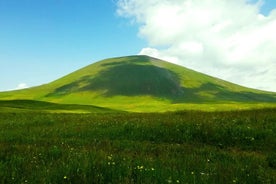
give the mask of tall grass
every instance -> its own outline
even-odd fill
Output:
[[[141,113],[107,114],[70,114],[36,113],[0,113],[0,183],[276,183],[276,157],[275,153],[276,147],[276,109],[264,109],[260,110],[229,112],[201,112],[195,111],[171,113],[155,113],[145,114]]]

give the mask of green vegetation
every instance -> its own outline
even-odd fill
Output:
[[[109,109],[95,106],[87,105],[64,104],[58,104],[47,102],[28,100],[0,100],[0,108],[1,112],[46,112],[61,113],[59,112],[68,113],[102,113],[119,112],[121,111],[116,111]]]
[[[276,93],[266,92],[247,88],[225,81],[170,63],[157,59],[146,56],[129,56],[103,60],[90,65],[50,83],[40,86],[27,89],[0,93],[0,100],[35,100],[63,104],[68,104],[91,105],[119,110],[137,112],[163,112],[165,108],[172,111],[176,110],[189,109],[186,105],[205,104],[216,110],[221,110],[221,105],[230,104],[228,108],[233,109],[232,106],[238,106],[244,109],[249,106],[253,107],[259,105],[269,107],[276,104]]]
[[[100,113],[88,114],[58,113],[20,112],[14,113],[1,111],[0,116],[0,183],[159,183],[265,183],[276,183],[276,108],[242,111],[212,112],[188,111],[164,113]]]
[[[104,60],[93,64],[81,69],[51,83],[27,89],[0,93],[0,183],[183,183],[276,183],[276,93],[266,92],[243,87],[167,62],[145,56],[130,56]]]

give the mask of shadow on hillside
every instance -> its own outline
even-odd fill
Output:
[[[199,86],[201,87],[195,88],[182,88],[182,91],[183,89],[185,95],[180,99],[176,99],[175,103],[189,102],[192,103],[219,102],[248,102],[246,103],[255,102],[276,102],[276,96],[265,94],[249,92],[235,92],[228,89],[222,86],[212,83],[206,83]]]
[[[104,91],[103,95],[108,97],[113,96],[119,95],[128,96],[136,96],[149,95],[161,98],[165,98],[173,100],[174,98],[178,98],[183,95],[183,90],[180,85],[180,81],[177,75],[173,72],[166,69],[155,66],[149,65],[141,65],[130,62],[126,63],[127,62],[116,62],[112,63],[108,63],[108,68],[99,73],[95,76],[86,76],[72,83],[63,86],[58,88],[53,92],[46,96],[55,96],[66,95],[72,93],[86,91]]]
[[[20,110],[37,111],[41,111],[54,110],[52,111],[59,110],[69,110],[67,111],[73,110],[71,111],[78,110],[95,112],[124,112],[122,111],[113,110],[111,109],[102,107],[91,105],[87,105],[67,104],[61,104],[49,102],[33,100],[0,100],[0,107],[3,108],[8,108],[8,110],[12,110],[13,112],[16,110]]]
[[[276,97],[264,94],[258,94],[250,92],[234,92],[214,83],[206,83],[196,88],[187,88],[181,87],[178,75],[172,71],[152,65],[144,65],[138,62],[142,61],[136,61],[137,59],[133,58],[133,60],[129,62],[116,62],[104,64],[103,65],[107,66],[106,69],[100,72],[95,76],[85,76],[74,82],[58,88],[53,92],[46,96],[53,96],[57,97],[73,93],[89,91],[101,91],[101,95],[108,97],[120,95],[123,96],[141,96],[148,95],[169,100],[173,103],[181,103],[186,102],[195,103],[218,102],[228,102],[232,101],[239,102],[276,102]]]

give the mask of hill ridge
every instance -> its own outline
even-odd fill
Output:
[[[159,105],[166,105],[194,103],[194,104],[215,103],[276,103],[276,93],[262,91],[248,88],[241,86],[189,69],[185,67],[155,58],[143,55],[129,56],[105,59],[91,64],[54,81],[47,84],[23,90],[0,93],[0,100],[24,99],[45,101],[59,103],[87,104],[120,109],[123,106],[128,109],[151,105],[153,109]]]

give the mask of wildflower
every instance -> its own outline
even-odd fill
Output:
[[[67,179],[67,176],[62,177],[65,179]]]
[[[152,168],[150,169],[153,171],[156,169]]]
[[[168,183],[172,183],[172,181],[171,177],[168,179],[167,180]]]
[[[194,175],[194,172],[192,170],[191,174]]]
[[[144,166],[137,166],[138,171],[139,170],[143,170],[144,168]]]
[[[108,162],[108,165],[115,165],[115,162]]]
[[[178,180],[176,180],[176,183],[180,183],[180,181]]]

